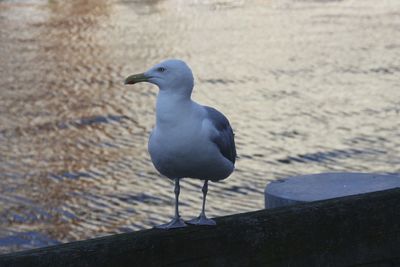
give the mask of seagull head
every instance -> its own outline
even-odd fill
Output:
[[[125,79],[125,84],[135,84],[141,82],[148,82],[154,84],[158,86],[160,90],[164,91],[168,91],[172,93],[184,94],[190,96],[194,85],[194,80],[192,72],[188,65],[184,61],[175,59],[170,59],[162,62],[152,67],[144,73],[135,74],[131,75]]]

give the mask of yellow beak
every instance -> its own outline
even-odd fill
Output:
[[[148,77],[145,76],[144,73],[140,73],[138,74],[134,74],[129,76],[125,79],[124,84],[135,84],[141,82],[146,82],[148,81]]]

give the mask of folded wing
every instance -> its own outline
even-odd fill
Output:
[[[229,160],[234,164],[236,159],[237,154],[236,153],[236,149],[234,139],[234,134],[232,129],[227,118],[221,113],[217,110],[211,107],[205,106],[207,113],[208,118],[212,123],[217,130],[218,133],[212,137],[212,141],[217,145],[222,155]]]

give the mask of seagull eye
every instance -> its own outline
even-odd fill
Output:
[[[157,71],[162,72],[166,71],[167,70],[163,67],[159,67],[157,70]]]

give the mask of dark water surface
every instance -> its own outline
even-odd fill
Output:
[[[211,217],[263,208],[263,188],[271,180],[290,175],[334,171],[353,171],[400,173],[400,2],[396,0],[377,1],[373,0],[334,1],[292,0],[251,1],[171,0],[128,1],[122,0],[22,1],[0,0],[0,253],[150,227],[168,220],[173,212],[173,185],[154,170],[147,152],[147,139],[153,125],[156,88],[146,83],[127,88],[122,83],[124,76],[142,71],[165,58],[181,58],[190,63],[196,77],[195,99],[201,103],[217,107],[229,117],[235,130],[239,157],[236,171],[228,180],[210,185],[208,208]],[[201,206],[201,181],[186,180],[182,183],[181,212],[185,219],[197,215]]]

